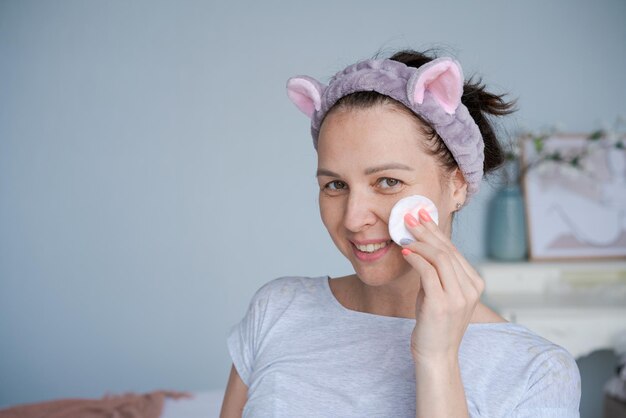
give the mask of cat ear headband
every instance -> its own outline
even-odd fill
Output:
[[[451,58],[443,57],[434,60],[418,68],[410,67],[402,63],[387,59],[362,61],[348,67],[334,76],[327,86],[308,76],[298,76],[290,78],[287,83],[287,93],[292,102],[311,119],[311,132],[315,149],[316,149],[321,124],[326,114],[340,98],[355,92],[364,91],[375,91],[398,101],[428,122],[442,139],[454,157],[468,185],[467,198],[477,192],[483,175],[484,149],[484,142],[478,127],[465,105],[461,103],[464,80],[460,64]]]

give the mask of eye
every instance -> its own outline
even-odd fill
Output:
[[[347,188],[347,184],[344,182],[337,180],[328,183],[323,187],[326,189],[332,191],[338,191],[343,190]]]
[[[404,183],[400,180],[392,178],[383,177],[383,178],[378,179],[377,184],[380,187],[384,189],[389,189],[393,188],[398,187]]]

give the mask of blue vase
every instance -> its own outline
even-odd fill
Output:
[[[518,185],[513,185],[504,187],[496,192],[489,209],[489,215],[487,221],[488,230],[487,239],[488,253],[489,257],[497,260],[508,261],[519,261],[527,259],[527,249],[526,226],[522,193]]]

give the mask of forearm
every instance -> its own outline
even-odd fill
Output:
[[[416,380],[416,418],[430,418],[469,417],[466,399],[458,362],[458,355],[446,359],[415,362]]]

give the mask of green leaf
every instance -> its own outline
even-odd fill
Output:
[[[589,141],[590,140],[595,141],[601,139],[605,136],[605,132],[602,130],[598,130],[593,132],[588,136]]]

